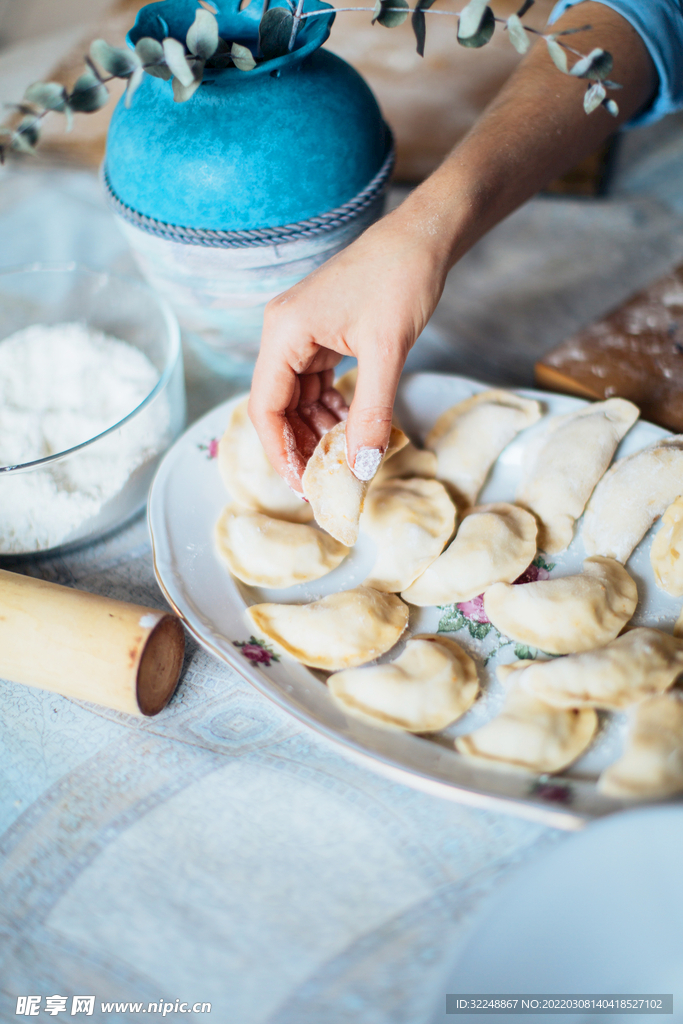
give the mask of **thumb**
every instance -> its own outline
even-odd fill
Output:
[[[347,462],[357,478],[366,481],[371,480],[377,471],[388,446],[392,422],[393,408],[404,360],[398,352],[381,352],[376,349],[359,357],[357,385],[346,423]]]

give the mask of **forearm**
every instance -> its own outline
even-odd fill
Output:
[[[577,5],[553,26],[553,31],[590,24],[593,29],[568,37],[568,41],[585,54],[597,46],[609,50],[615,60],[612,77],[624,87],[613,94],[621,110],[616,120],[602,107],[587,116],[582,101],[588,82],[561,73],[551,62],[545,44],[540,39],[478,122],[435,172],[391,215],[396,228],[413,238],[444,271],[455,263],[481,236],[560,173],[564,173],[594,151],[617,127],[645,106],[656,91],[656,73],[650,57],[639,35],[620,15],[600,3],[587,2]]]

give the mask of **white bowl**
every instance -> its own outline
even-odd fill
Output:
[[[140,404],[119,421],[102,432],[68,449],[21,465],[0,466],[0,559],[5,560],[56,552],[87,543],[122,525],[145,507],[149,486],[160,457],[181,432],[185,422],[185,397],[180,334],[176,319],[165,302],[142,282],[73,265],[35,265],[0,272],[0,341],[29,326],[77,323],[124,341],[140,350],[159,372],[158,381]],[[98,469],[104,483],[84,501],[70,481],[94,479]],[[122,451],[132,454],[123,461],[119,456]],[[102,465],[112,468],[110,473],[102,473]]]

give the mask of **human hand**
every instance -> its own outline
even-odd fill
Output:
[[[266,308],[262,341],[253,381],[248,411],[271,463],[293,489],[301,493],[301,474],[321,435],[348,415],[346,431],[348,464],[361,479],[371,479],[388,444],[397,385],[408,353],[430,317],[442,292],[447,263],[435,254],[421,222],[413,223],[400,208],[368,229],[361,237],[288,291],[272,300]],[[358,378],[351,410],[332,386],[335,366],[348,354],[358,359]]]

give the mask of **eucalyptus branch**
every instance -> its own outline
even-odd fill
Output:
[[[289,53],[293,50],[297,34],[303,15],[304,0],[298,0],[294,15],[288,47]]]
[[[184,39],[143,37],[137,41],[134,50],[112,47],[103,39],[95,40],[85,58],[86,69],[69,92],[58,82],[36,82],[28,88],[20,104],[7,104],[24,115],[17,127],[0,127],[0,162],[4,161],[7,147],[32,154],[39,139],[42,120],[50,112],[64,113],[69,131],[74,112],[93,113],[105,105],[109,98],[108,83],[115,79],[126,80],[125,106],[129,105],[145,74],[171,82],[175,102],[187,102],[201,84],[205,69],[235,68],[246,73],[267,61],[282,57],[295,50],[297,35],[306,19],[354,11],[372,13],[372,22],[391,29],[405,22],[410,14],[418,52],[423,55],[426,31],[425,15],[458,18],[457,42],[464,47],[479,48],[489,43],[497,23],[503,25],[513,46],[522,55],[528,48],[530,35],[544,40],[550,57],[560,72],[588,81],[583,106],[588,114],[602,104],[614,117],[619,113],[616,103],[607,97],[607,91],[622,87],[608,78],[613,66],[610,53],[598,48],[585,55],[566,42],[563,37],[589,30],[589,25],[548,34],[521,22],[536,0],[524,0],[517,12],[506,19],[495,16],[485,0],[469,0],[461,11],[431,9],[435,0],[418,0],[411,7],[408,0],[375,0],[374,6],[351,6],[304,12],[305,0],[285,0],[286,7],[269,7],[268,0],[263,3],[256,56],[246,45],[220,38],[215,6],[207,0],[198,0],[200,6]],[[572,67],[568,68],[567,54],[578,58]]]

